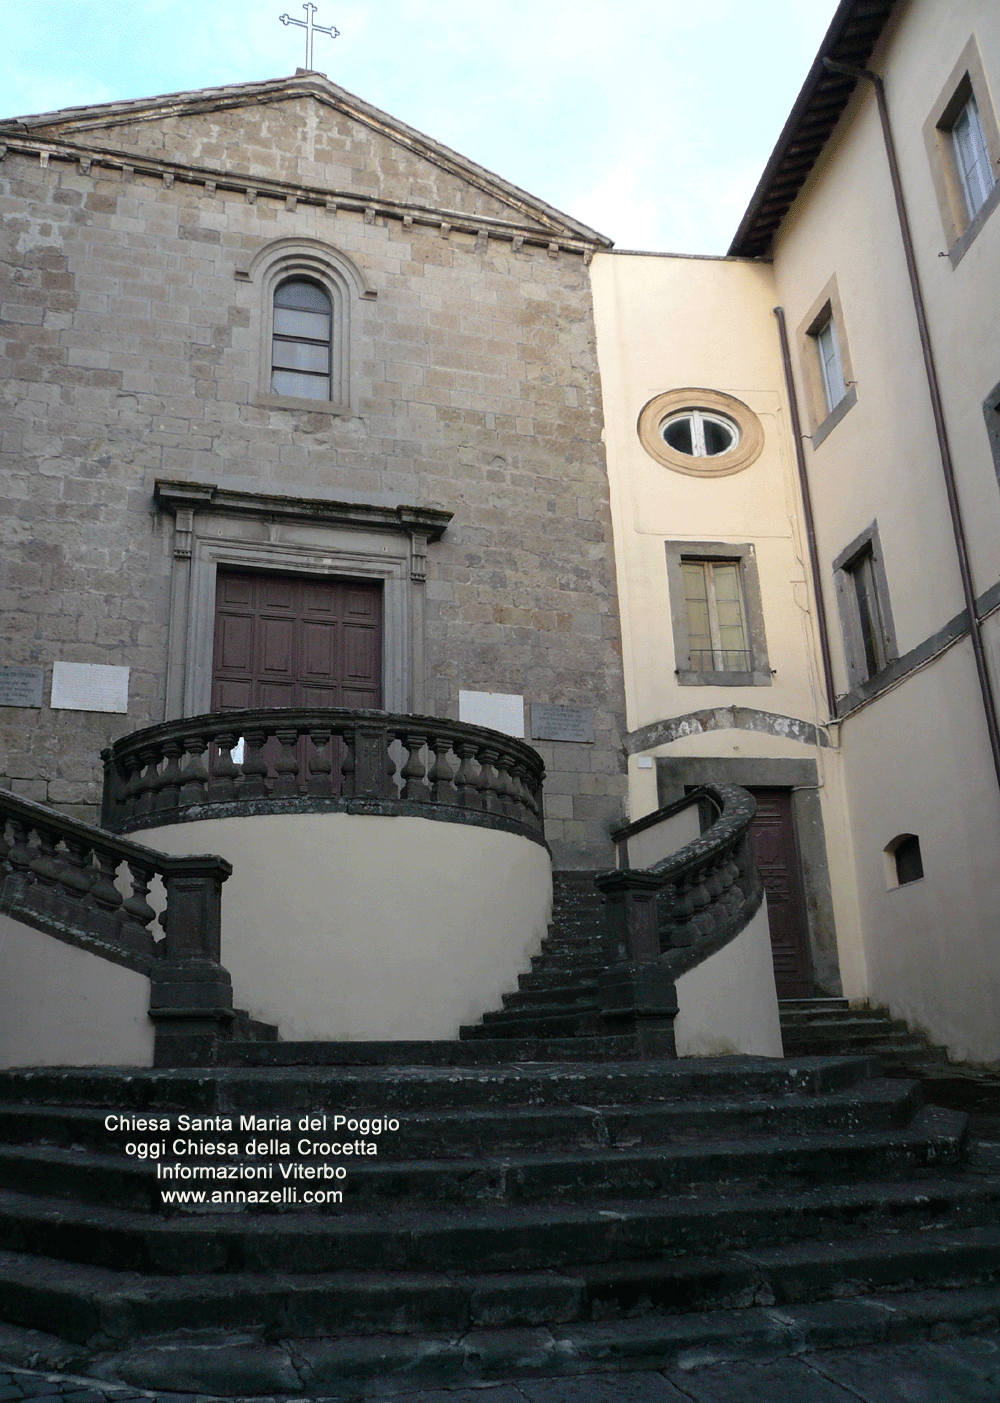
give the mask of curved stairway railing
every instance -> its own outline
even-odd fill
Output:
[[[155,1065],[212,1063],[218,1036],[228,1033],[234,1014],[230,975],[221,965],[221,887],[233,871],[229,862],[218,856],[173,856],[160,853],[0,789],[0,914],[151,977],[150,1016],[156,1025]],[[159,917],[147,898],[157,877],[162,883],[166,903]]]
[[[673,1020],[677,1013],[676,979],[715,953],[744,930],[763,903],[763,886],[750,849],[749,830],[757,809],[754,798],[736,785],[707,785],[612,834],[620,857],[627,861],[628,839],[695,806],[707,807],[717,815],[700,835],[663,860],[645,868],[623,867],[596,875],[595,883],[605,898],[609,965],[599,981],[599,1005],[607,1031],[634,1032],[646,1052],[674,1055]]]
[[[507,829],[544,842],[542,799],[544,767],[539,755],[525,742],[482,727],[447,720],[378,711],[325,708],[276,708],[224,712],[171,721],[136,731],[104,751],[105,773],[102,824],[114,832],[129,832],[179,821],[236,815],[330,810],[374,814],[409,814]]]

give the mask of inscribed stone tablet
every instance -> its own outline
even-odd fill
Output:
[[[567,742],[594,743],[594,708],[547,704],[531,704],[531,738]]]
[[[29,707],[41,707],[43,694],[44,668],[38,667],[0,666],[0,706]]]
[[[461,690],[459,694],[459,719],[464,722],[489,727],[510,736],[524,738],[524,699],[522,695],[479,692]]]
[[[128,707],[129,668],[103,665],[56,662],[53,666],[51,705],[54,709],[68,709],[89,711],[125,713]]]

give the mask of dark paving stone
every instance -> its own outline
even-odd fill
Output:
[[[695,1403],[858,1403],[858,1395],[820,1376],[801,1359],[772,1361],[762,1364],[739,1362],[709,1365],[675,1376],[683,1396]]]
[[[6,1376],[0,1375],[0,1403],[6,1403],[7,1400],[17,1400],[22,1399],[23,1395],[19,1387],[10,1381],[10,1376]]]
[[[530,1403],[689,1403],[690,1394],[681,1391],[661,1373],[636,1373],[611,1376],[590,1376],[519,1383],[519,1387],[524,1398]],[[488,1403],[488,1399],[478,1399],[476,1403]]]
[[[406,1393],[399,1396],[407,1403],[524,1403],[524,1394],[516,1386],[508,1384],[488,1385],[464,1389],[444,1389],[422,1390],[417,1393]],[[318,1397],[315,1403],[322,1403]]]
[[[992,1380],[947,1348],[935,1343],[927,1342],[910,1345],[869,1347],[836,1354],[812,1356],[810,1363],[817,1373],[850,1389],[868,1403],[996,1403],[1000,1395],[1000,1364],[994,1367]]]

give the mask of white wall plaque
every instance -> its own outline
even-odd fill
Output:
[[[462,690],[459,694],[459,719],[464,722],[488,727],[513,737],[523,738],[525,733],[524,724],[524,699],[522,695],[467,691]]]
[[[52,708],[102,712],[127,713],[128,707],[129,667],[54,662],[50,703]]]

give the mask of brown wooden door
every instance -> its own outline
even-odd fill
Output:
[[[219,569],[217,580],[212,710],[300,706],[317,707],[380,708],[382,703],[381,668],[381,585],[365,582]]]
[[[750,837],[754,857],[765,887],[777,994],[779,998],[811,997],[813,992],[801,876],[796,845],[790,790],[775,788],[749,788],[757,803],[757,814],[751,826]]]

